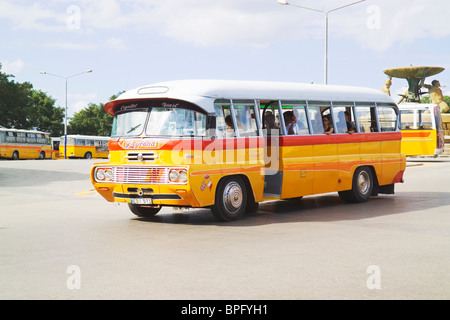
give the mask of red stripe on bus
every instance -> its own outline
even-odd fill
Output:
[[[215,151],[230,150],[237,150],[266,147],[266,138],[260,137],[251,137],[247,138],[223,139],[209,140],[211,139],[175,139],[177,140],[151,139],[109,140],[109,151],[133,150],[137,152],[141,150],[172,150],[176,149],[180,150],[195,150],[202,151],[208,148]],[[332,145],[358,143],[362,143],[392,141],[401,141],[402,137],[402,132],[390,132],[388,133],[347,134],[321,135],[299,136],[282,136],[278,138],[280,147],[309,146],[314,145]],[[267,136],[267,145],[271,146],[271,139]],[[146,146],[154,144],[149,148]]]

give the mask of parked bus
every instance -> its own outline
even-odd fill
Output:
[[[67,141],[66,154],[64,148],[65,140],[65,136],[60,137],[59,157],[64,159],[65,157],[70,158],[82,158],[86,159],[99,158],[108,158],[109,153],[108,146],[108,142],[110,139],[110,137],[98,136],[76,135],[67,135]]]
[[[138,216],[147,217],[157,214],[162,206],[185,207],[209,207],[217,220],[228,221],[239,219],[245,212],[252,213],[257,211],[258,203],[268,200],[294,198],[337,191],[345,202],[364,202],[380,193],[393,194],[395,184],[403,181],[406,164],[405,156],[401,152],[401,132],[398,125],[399,112],[397,106],[389,96],[371,89],[288,83],[192,80],[160,83],[131,90],[105,105],[105,110],[114,116],[109,162],[94,164],[91,171],[91,180],[96,189],[107,201],[127,203],[131,211]],[[325,133],[325,118],[333,128],[333,132]]]
[[[51,158],[51,147],[49,133],[32,130],[8,129],[9,128],[0,127],[0,157],[16,160],[21,159],[42,159]]]
[[[432,104],[404,103],[399,105],[400,113],[400,124],[403,137],[402,142],[402,152],[407,156],[422,156],[427,155],[436,157],[444,152],[445,146],[445,141],[443,125],[439,106]]]

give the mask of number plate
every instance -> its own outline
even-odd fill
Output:
[[[131,203],[133,204],[144,205],[151,205],[152,203],[152,199],[150,198],[139,198],[137,199],[131,199]]]

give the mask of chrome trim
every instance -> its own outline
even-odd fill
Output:
[[[147,161],[156,161],[158,158],[158,154],[155,152],[128,152],[126,156],[126,159],[129,161],[142,161],[140,162]]]

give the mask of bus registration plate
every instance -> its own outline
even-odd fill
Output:
[[[151,205],[152,203],[152,199],[150,198],[139,198],[137,199],[131,199],[131,203],[133,204],[144,205]]]

